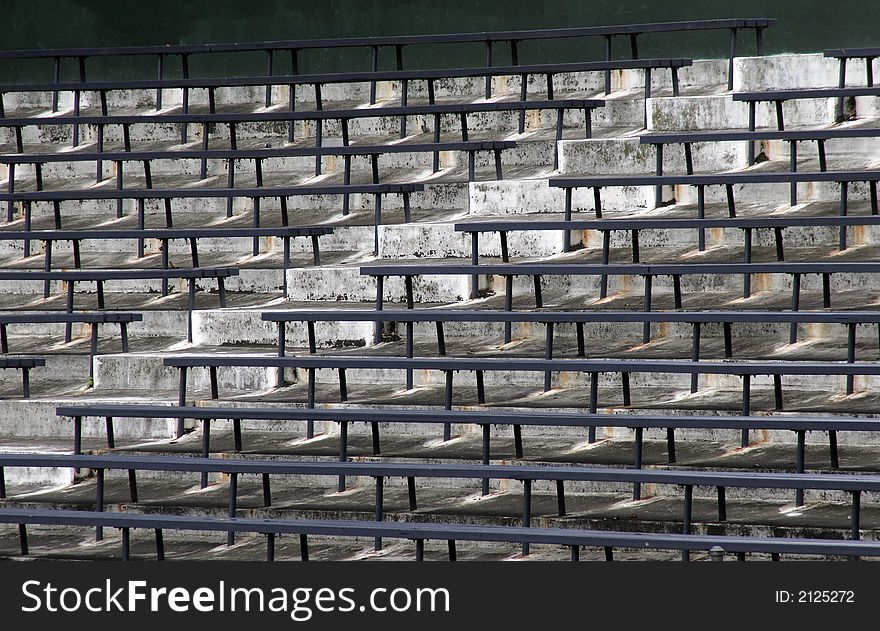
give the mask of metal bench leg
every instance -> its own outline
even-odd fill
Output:
[[[845,87],[846,79],[846,73],[847,59],[843,57],[839,59],[839,70],[838,87],[841,88]],[[843,120],[844,103],[844,97],[839,97],[837,101],[836,114],[836,122],[839,122]]]
[[[750,375],[744,374],[742,377],[742,416],[750,416]],[[749,446],[749,430],[747,429],[742,430],[741,445],[744,448]]]
[[[655,145],[656,149],[656,174],[658,177],[663,175],[663,144],[659,143]],[[655,208],[659,207],[663,204],[662,193],[662,185],[655,185]]]
[[[554,324],[548,321],[545,325],[545,359],[551,360],[553,355],[553,344]],[[552,376],[552,371],[545,371],[544,376],[544,391],[546,392],[550,390],[552,386],[551,378]]]
[[[856,323],[847,323],[847,363],[855,363],[856,347]],[[849,395],[853,394],[854,390],[854,375],[849,374],[846,378],[846,394]]]
[[[650,312],[652,307],[652,275],[645,275],[644,280],[644,286],[643,309],[646,312]],[[647,344],[650,340],[650,334],[651,330],[650,326],[650,322],[646,320],[643,324],[643,344]]]
[[[695,362],[699,361],[700,353],[701,323],[695,321],[692,325],[692,361]],[[698,384],[699,374],[694,372],[691,376],[691,393],[696,393],[698,389]]]
[[[805,430],[797,430],[796,467],[796,472],[800,474],[805,472]],[[796,506],[800,507],[804,505],[804,489],[799,487],[796,491]]]
[[[122,561],[126,561],[126,562],[130,560],[130,528],[124,527],[120,530],[122,530]]]
[[[512,274],[505,277],[505,311],[512,311],[513,278]],[[509,343],[512,338],[512,322],[505,322],[504,327],[504,342]]]
[[[836,430],[830,430],[829,435],[830,466],[835,469],[839,468],[839,458],[837,436]]]
[[[784,410],[783,393],[782,386],[781,375],[774,375],[774,394],[775,410],[780,411]]]
[[[667,459],[669,464],[673,464],[677,461],[676,451],[675,434],[675,430],[672,426],[667,429]]]
[[[237,484],[238,474],[234,472],[230,474],[229,493],[229,500],[228,515],[229,519],[235,519],[237,512]],[[231,530],[227,532],[227,546],[230,546],[234,545],[235,539],[235,532]]]
[[[28,539],[27,528],[26,524],[19,524],[19,532],[20,550],[22,556],[28,556],[29,552],[28,545]]]
[[[860,539],[861,492],[857,490],[852,492],[851,523],[851,540],[856,541]],[[854,556],[849,558],[852,560],[858,560],[860,557]]]
[[[182,365],[179,369],[179,381],[178,404],[181,408],[186,405],[187,373],[188,367]]]
[[[683,511],[682,533],[685,535],[691,534],[693,506],[693,485],[685,485],[685,491]],[[681,550],[682,561],[690,561],[690,552],[687,550]]]
[[[315,380],[315,368],[307,368],[307,409],[314,409],[315,405],[315,389],[316,385]],[[307,422],[307,439],[311,439],[314,438],[314,420],[310,418]]]
[[[482,425],[482,465],[490,465],[490,456],[491,428],[490,424],[487,423]],[[489,478],[482,478],[481,494],[485,496],[489,494]]]
[[[791,311],[799,311],[801,274],[795,273],[792,279],[792,290]],[[790,344],[793,344],[797,342],[798,330],[798,326],[796,322],[792,322],[790,326]]]
[[[104,494],[105,490],[104,469],[98,468],[96,471],[96,497],[95,512],[104,512]],[[95,541],[103,541],[103,528],[97,525],[95,535]]]
[[[203,458],[208,458],[210,455],[210,437],[211,419],[203,419],[202,424],[203,431],[202,442],[202,449],[201,453]],[[201,472],[200,488],[205,489],[208,485],[208,471]]]
[[[348,456],[348,421],[341,421],[340,424],[339,449],[339,462],[347,462]],[[346,475],[339,475],[337,485],[337,491],[341,493],[346,490]]]
[[[634,446],[633,461],[634,459],[633,468],[636,469],[642,469],[643,451],[643,428],[637,427],[635,429]],[[641,499],[641,482],[633,482],[633,501],[637,501]]]
[[[371,431],[372,453],[374,455],[378,455],[381,453],[380,440],[380,436],[379,425],[377,421],[371,421]]]
[[[611,230],[602,230],[602,265],[608,265],[610,256],[610,246]],[[600,299],[603,299],[607,297],[608,287],[608,275],[603,273],[600,277]]]
[[[611,50],[612,40],[611,35],[604,35],[604,61],[611,61]],[[611,93],[611,70],[604,70],[604,94],[607,95]]]
[[[242,443],[241,420],[239,419],[233,419],[233,431],[234,447],[234,451],[238,452],[242,452]]]
[[[776,252],[777,261],[785,261],[784,250],[784,244],[782,228],[776,227],[774,229],[774,233]]]
[[[844,182],[840,182],[839,216],[843,217],[848,214],[848,183]],[[847,227],[844,225],[839,225],[839,251],[847,250]]]
[[[736,56],[738,28],[731,28],[730,31],[729,50],[728,75],[727,90],[732,91],[734,87],[734,60]]]
[[[300,557],[302,562],[308,562],[309,558],[308,539],[306,534],[299,534],[300,544]]]
[[[275,561],[275,537],[274,533],[267,533],[267,544],[266,561]]]
[[[73,417],[73,453],[77,455],[82,453],[82,417],[78,416]]]
[[[447,369],[445,373],[444,409],[451,410],[453,402],[453,371]],[[451,423],[445,422],[443,429],[443,441],[447,441],[451,439]]]
[[[752,262],[752,228],[743,228],[744,244],[744,262],[748,264]],[[747,272],[743,274],[743,298],[748,298],[751,294],[751,274]]]
[[[526,479],[522,481],[523,485],[523,507],[522,526],[526,528],[530,527],[531,523],[531,480]],[[522,556],[528,556],[530,551],[529,544],[527,541],[522,544]]]
[[[524,457],[522,433],[521,426],[519,425],[513,425],[514,437],[515,457],[520,459]]]
[[[591,372],[590,377],[589,414],[596,414],[598,406],[598,372]],[[588,442],[592,443],[596,442],[596,427],[592,424],[588,429]]]

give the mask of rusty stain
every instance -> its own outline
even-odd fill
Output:
[[[868,243],[868,235],[867,226],[863,225],[856,225],[849,228],[850,245],[864,245]]]
[[[771,290],[772,278],[770,274],[753,274],[752,289],[753,293],[760,291],[762,292]]]
[[[671,323],[665,322],[660,322],[655,325],[655,337],[661,337],[665,338],[670,336],[670,329]]]

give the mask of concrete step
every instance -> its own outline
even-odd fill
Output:
[[[836,59],[824,57],[820,52],[806,54],[780,54],[757,57],[739,57],[734,60],[734,92],[794,89],[803,89],[838,86],[838,63]],[[863,59],[852,59],[847,63],[848,85],[864,86],[865,64]],[[875,58],[873,64],[876,71],[880,66]]]
[[[673,97],[656,97],[648,100],[648,131],[665,132],[748,128],[748,103],[733,101],[730,93]],[[791,100],[784,104],[784,119],[786,127],[811,127],[834,124],[836,115],[835,110],[836,99],[829,98]],[[756,105],[756,127],[777,129],[776,112],[774,103],[761,102]],[[857,111],[856,115],[875,116],[871,109],[867,108],[862,112]]]

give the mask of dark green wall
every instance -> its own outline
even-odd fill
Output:
[[[413,34],[647,22],[720,17],[777,17],[781,23],[766,35],[766,52],[810,52],[833,46],[879,45],[880,3],[876,0],[794,0],[684,1],[665,0],[305,0],[0,0],[0,17],[3,21],[1,48],[32,48],[244,41],[393,34]],[[726,53],[726,33],[720,32],[645,36],[640,41],[641,55],[721,56]],[[521,62],[599,57],[601,40],[522,43]],[[406,57],[408,67],[482,64],[482,48],[474,44],[453,47],[412,49]],[[209,74],[252,72],[263,68],[262,56],[193,60],[193,73]],[[342,67],[367,69],[366,53],[310,53],[303,57],[302,71],[318,71]],[[90,61],[90,77],[153,73],[153,62],[131,60],[124,64]],[[5,78],[47,78],[48,63],[7,62],[0,72]],[[741,46],[746,55],[753,50],[751,40]],[[278,71],[285,72],[290,67],[279,64]]]

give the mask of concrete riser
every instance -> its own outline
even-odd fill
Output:
[[[143,354],[139,355],[103,355],[95,359],[95,389],[124,389],[143,388],[174,391],[178,384],[178,369],[162,366],[161,356]],[[218,383],[221,394],[246,392],[255,393],[272,389],[276,382],[277,369],[236,367],[218,369]],[[679,388],[682,396],[689,393],[690,374],[637,373],[633,372],[630,378],[631,385],[635,390],[634,401],[639,402],[638,387]],[[399,384],[400,389],[404,388],[404,370],[366,369],[351,369],[346,371],[348,384]],[[543,373],[534,372],[489,371],[484,374],[485,385],[517,385],[538,389],[543,383]],[[700,389],[715,388],[738,391],[742,385],[739,376],[711,375],[700,375]],[[555,387],[588,387],[589,374],[565,372],[554,374]],[[800,389],[811,391],[816,389],[816,376],[786,375],[783,380],[784,389]],[[210,383],[207,369],[192,369],[188,376],[188,392],[207,391]],[[414,385],[440,385],[446,382],[442,371],[414,370]],[[846,380],[843,376],[829,376],[824,378],[822,391],[834,395],[844,394]],[[876,389],[880,383],[879,377],[856,376],[854,390]],[[476,378],[473,372],[460,372],[455,377],[456,388],[475,387]],[[317,371],[317,383],[338,383],[338,370],[323,369]],[[619,392],[621,382],[619,373],[600,376],[600,386],[607,386]],[[752,390],[773,389],[773,378],[765,376],[756,376],[752,378]],[[285,374],[287,383],[305,383],[305,371],[286,369]]]
[[[244,345],[248,344],[275,345],[277,341],[277,324],[261,320],[259,311],[214,309],[194,312],[193,340],[196,345]],[[369,322],[350,322],[328,321],[315,324],[316,345],[323,348],[355,348],[373,345],[373,324]],[[443,333],[450,348],[458,344],[491,346],[502,342],[504,325],[499,323],[463,322],[446,322]],[[595,340],[632,340],[634,345],[641,344],[642,323],[597,322],[584,324],[584,338]],[[731,327],[732,339],[746,341],[756,339],[788,343],[789,324],[755,323],[737,323]],[[847,333],[844,325],[826,324],[802,324],[797,327],[799,341],[813,340],[845,346]],[[692,325],[684,323],[657,323],[652,325],[652,339],[691,339]],[[288,348],[306,348],[308,344],[306,323],[292,322],[285,326]],[[535,323],[513,323],[512,338],[544,340],[544,325]],[[857,328],[857,341],[860,350],[869,355],[877,345],[877,327],[872,325],[863,325]],[[701,332],[704,348],[720,347],[723,333],[721,324],[702,324]],[[431,347],[437,337],[434,323],[414,323],[414,337]],[[554,328],[554,340],[570,344],[577,338],[574,324],[557,324]],[[405,324],[385,323],[382,329],[388,334],[405,335]]]
[[[370,276],[361,275],[358,267],[333,268],[328,266],[317,268],[300,268],[288,270],[287,298],[291,300],[372,301],[376,299],[376,280]],[[466,299],[469,294],[469,277],[459,277],[446,275],[421,277],[413,280],[414,301],[419,302],[456,302]],[[398,302],[406,298],[403,278],[392,277],[385,280],[385,297],[390,301]]]
[[[96,183],[96,164],[93,160],[63,163],[47,163],[43,168],[44,187],[49,190],[64,186],[84,188],[92,186]],[[304,181],[314,177],[316,157],[271,158],[263,161],[264,186],[289,181]],[[553,167],[553,141],[534,140],[522,142],[516,148],[502,151],[502,167],[527,166]],[[154,187],[173,186],[180,183],[181,175],[195,182],[201,178],[201,161],[197,159],[152,160],[151,171]],[[432,174],[433,153],[392,153],[379,156],[378,165],[380,178],[388,176],[389,171],[404,170],[424,172],[426,177]],[[468,169],[468,158],[464,152],[442,151],[440,155],[440,172]],[[145,188],[142,163],[127,162],[124,166],[124,188]],[[237,161],[235,168],[236,186],[254,186],[256,181],[253,161]],[[352,160],[352,182],[372,182],[370,158],[355,156]],[[16,187],[20,190],[32,187],[35,177],[35,169],[28,164],[15,168]],[[494,158],[490,152],[477,152],[475,161],[478,177],[485,177],[488,170],[494,178]],[[321,159],[321,172],[325,174],[343,173],[344,163],[342,157],[326,156]],[[208,160],[207,174],[209,178],[220,177],[225,183],[228,171],[225,161]],[[102,165],[102,180],[105,186],[116,187],[116,168],[106,159]],[[8,179],[0,182],[4,189],[8,186]]]
[[[374,277],[362,275],[357,267],[336,268],[325,266],[318,268],[300,268],[288,270],[287,298],[291,300],[376,301],[376,281]],[[418,303],[443,302],[457,302],[468,299],[470,292],[470,274],[416,275],[412,282],[413,300]],[[542,277],[542,287],[545,292],[598,298],[601,275],[568,276],[548,275]],[[742,274],[723,274],[703,275],[681,275],[681,287],[683,295],[704,292],[741,292],[743,283]],[[782,295],[790,295],[792,279],[791,274],[752,274],[752,294],[771,291]],[[876,289],[878,280],[871,274],[833,274],[831,278],[831,293],[855,289]],[[608,275],[608,295],[623,294],[641,295],[643,291],[643,280],[632,276]],[[403,278],[394,276],[385,278],[383,299],[390,302],[402,302],[406,297]],[[479,275],[479,288],[500,295],[505,292],[505,281],[501,276]],[[821,275],[804,275],[801,280],[802,295],[822,292]],[[514,295],[534,296],[533,278],[518,276],[513,281]],[[653,282],[654,297],[671,292],[672,280],[666,277],[658,277]]]
[[[560,173],[567,174],[599,173],[612,174],[652,173],[656,172],[656,150],[654,145],[640,144],[638,138],[622,138],[610,139],[598,138],[589,140],[565,140],[560,143]],[[695,172],[709,172],[743,168],[748,167],[748,142],[737,141],[692,144],[693,167]],[[880,139],[867,138],[842,141],[827,141],[826,146],[826,156],[831,169],[851,168],[856,164],[868,165],[880,158]],[[789,142],[783,141],[762,141],[755,143],[755,155],[764,154],[768,159],[778,161],[788,167],[790,156]],[[667,145],[664,150],[663,174],[687,173],[684,151],[681,145]],[[799,170],[819,171],[816,142],[798,144]]]
[[[425,190],[411,194],[412,208],[428,208],[453,209],[466,207],[468,202],[467,182],[426,184]],[[315,218],[314,223],[325,223],[342,217],[342,195],[296,195],[288,198],[288,209],[307,209],[321,212]],[[174,199],[171,213],[200,213],[219,221],[226,218],[227,198],[212,197],[208,198],[190,198]],[[116,200],[89,200],[84,202],[65,202],[61,204],[62,226],[65,217],[79,217],[83,215],[91,215],[109,220],[116,217]],[[374,211],[374,194],[351,193],[350,198],[351,211],[362,210]],[[280,213],[280,203],[277,198],[261,198],[260,209],[269,218]],[[162,217],[160,225],[164,225],[164,204],[159,200],[147,199],[144,204],[145,212]],[[382,205],[383,211],[403,208],[402,197],[396,194],[383,196]],[[233,213],[251,213],[253,206],[251,199],[236,197],[233,204]],[[33,218],[53,216],[52,203],[33,203]],[[137,201],[128,199],[122,203],[123,215],[135,215],[137,211]],[[295,186],[304,182],[275,183],[275,186]],[[321,180],[309,180],[308,185],[320,185]],[[218,182],[218,186],[225,187],[225,183]],[[15,218],[22,216],[19,209]]]
[[[469,211],[471,215],[492,214],[515,214],[543,212],[562,213],[565,207],[563,188],[550,187],[547,180],[509,180],[471,183]],[[655,207],[655,191],[653,186],[613,186],[601,190],[602,211],[628,211]],[[733,186],[735,204],[741,205],[774,203],[778,206],[788,206],[790,201],[790,183],[756,184],[750,183]],[[809,182],[797,184],[798,204],[814,201],[836,202],[840,196],[838,184],[831,182]],[[697,187],[686,185],[661,187],[662,203],[674,202],[693,204],[697,202]],[[573,192],[572,211],[592,211],[595,207],[592,188],[578,188]],[[854,208],[862,201],[869,199],[868,186],[863,183],[850,183],[848,197]],[[704,189],[706,203],[726,203],[725,186],[709,186]]]
[[[283,285],[282,269],[251,269],[243,268],[238,275],[225,279],[226,289],[235,292],[239,291],[267,293],[277,291]],[[161,280],[132,281],[128,280],[113,280],[104,283],[104,292],[110,293],[155,294],[156,300],[162,300],[161,289]],[[0,293],[12,294],[37,295],[42,299],[43,291],[43,281],[0,281]],[[77,309],[81,294],[96,294],[95,283],[79,281],[76,285],[74,297],[74,305]],[[213,279],[197,279],[196,284],[197,292],[217,293],[217,281]],[[173,291],[186,293],[188,281],[184,279],[169,279],[169,296]],[[64,295],[66,291],[66,282],[50,281],[50,295]]]

